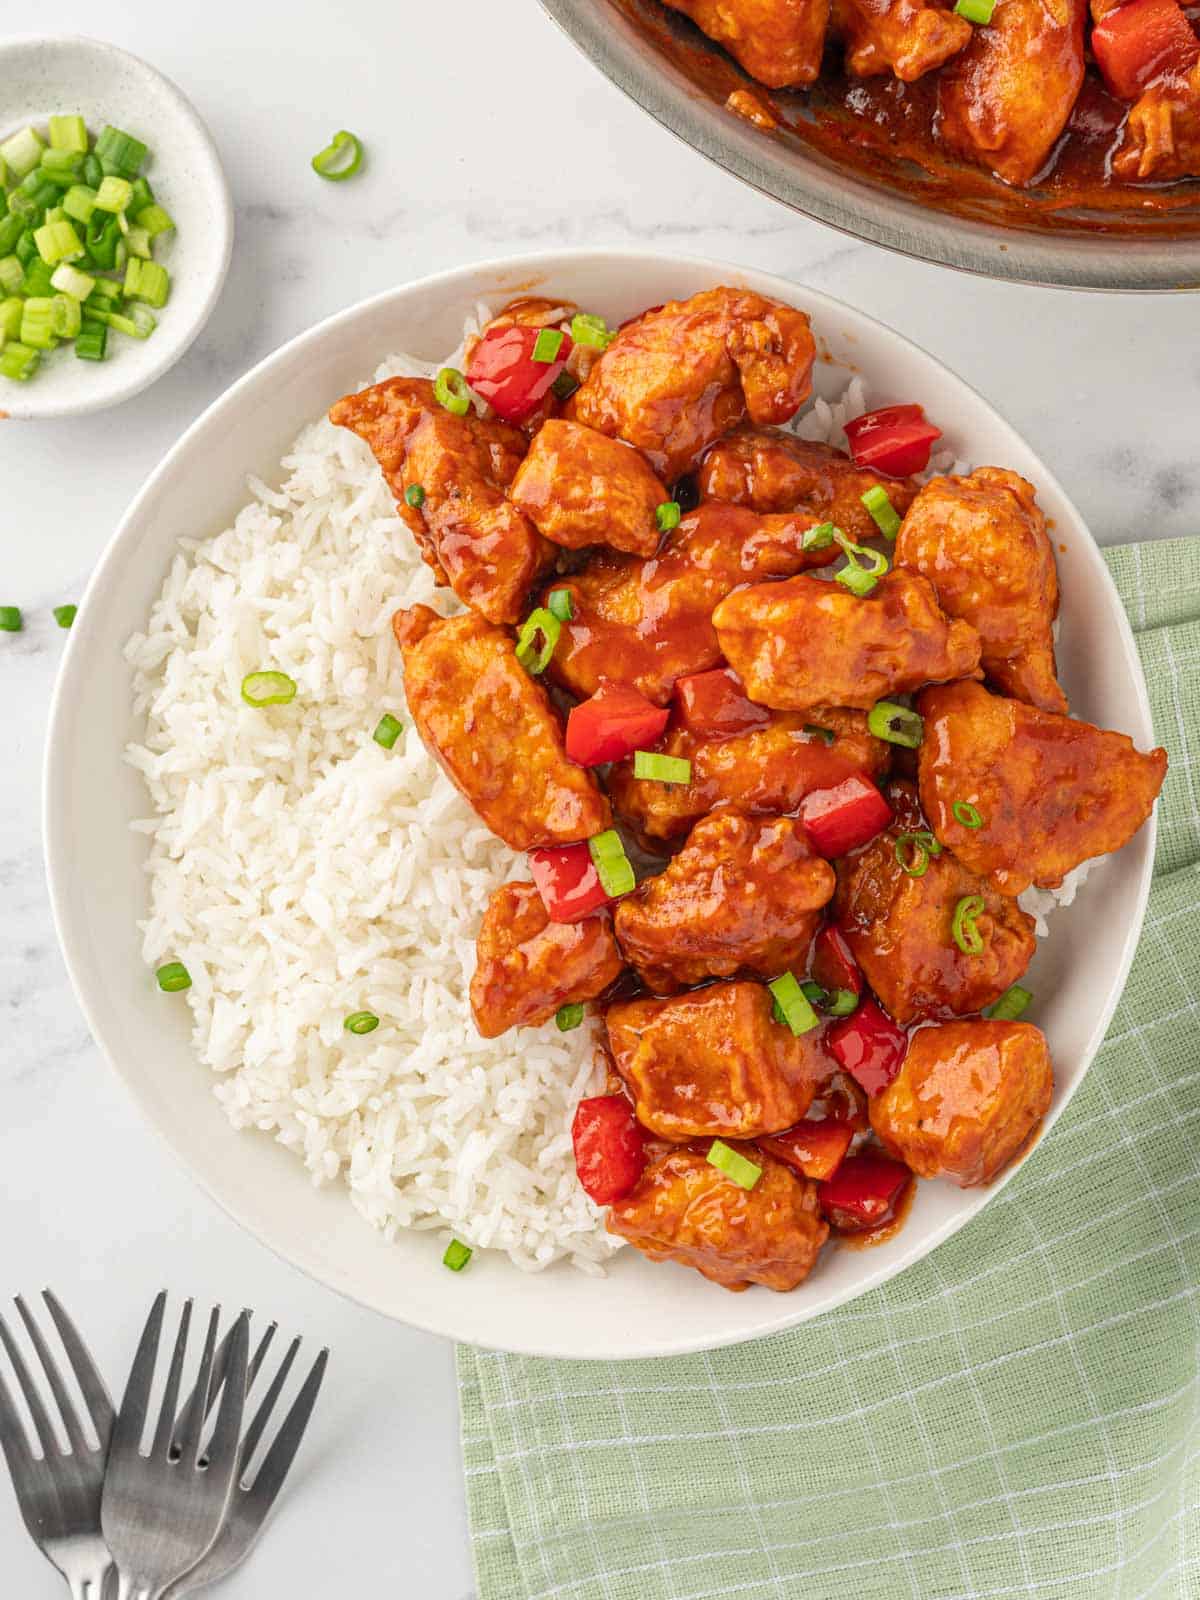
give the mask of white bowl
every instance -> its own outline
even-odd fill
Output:
[[[79,361],[68,346],[44,356],[35,377],[23,384],[0,377],[0,417],[42,419],[80,414],[106,408],[137,394],[174,365],[204,327],[224,283],[232,251],[234,224],[230,193],[213,141],[193,106],[172,82],[135,56],[106,43],[82,36],[23,36],[0,42],[0,83],[5,87],[0,112],[0,139],[31,123],[42,131],[50,114],[81,114],[93,138],[108,122],[144,141],[151,154],[145,171],[157,199],[175,220],[176,229],[154,253],[171,274],[171,293],[152,336],[141,341],[114,334],[110,339],[108,359],[101,363]]]
[[[1152,745],[1151,719],[1132,635],[1103,561],[1080,517],[1040,459],[982,397],[924,352],[855,309],[782,279],[720,263],[643,252],[555,252],[464,268],[387,292],[324,322],[260,364],[194,423],[145,485],[105,552],[80,605],[53,701],[45,778],[45,833],[51,895],[65,957],[92,1032],[152,1123],[210,1194],[265,1243],[314,1277],[390,1317],[461,1340],[526,1353],[595,1358],[659,1355],[713,1347],[784,1329],[841,1304],[902,1270],[976,1215],[1000,1187],[963,1192],[945,1183],[922,1183],[907,1224],[892,1241],[871,1250],[829,1250],[809,1282],[791,1294],[724,1292],[690,1272],[622,1251],[606,1280],[587,1277],[565,1265],[528,1277],[502,1259],[478,1254],[465,1274],[445,1271],[434,1236],[415,1232],[389,1245],[362,1221],[340,1189],[314,1190],[300,1162],[266,1138],[232,1131],[189,1044],[189,1011],[158,996],[140,954],[135,919],[144,912],[144,840],[127,826],[148,809],[140,778],[121,761],[125,743],[142,732],[133,719],[122,644],[143,622],[165,576],[178,536],[202,537],[226,527],[246,497],[245,474],[276,478],[280,458],[301,427],[366,378],[384,355],[401,348],[434,360],[457,344],[463,315],[479,295],[534,290],[576,301],[615,322],[646,306],[723,282],[737,282],[807,308],[828,359],[817,364],[816,387],[830,397],[844,386],[851,366],[866,378],[873,403],[920,400],[947,431],[947,444],[961,457],[1016,469],[1035,482],[1058,543],[1064,597],[1060,664],[1076,713]],[[1049,1037],[1058,1076],[1050,1123],[1060,1114],[1099,1046],[1125,980],[1142,923],[1155,843],[1151,821],[1124,852],[1096,867],[1073,908],[1059,911],[1032,973],[1037,1020]]]

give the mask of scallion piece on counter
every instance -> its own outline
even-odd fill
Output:
[[[407,505],[413,508],[420,508],[424,503],[426,497],[424,487],[419,484],[412,484],[405,491],[404,498]]]
[[[976,925],[976,919],[985,910],[985,901],[980,895],[963,896],[956,904],[953,912],[951,929],[955,944],[965,955],[980,955],[984,948],[984,940]]]
[[[868,715],[868,729],[871,734],[889,743],[916,750],[921,745],[924,725],[922,717],[915,711],[893,702],[881,700],[874,705]]]
[[[975,25],[984,26],[990,24],[993,16],[996,0],[957,0],[954,9],[956,13]]]
[[[742,1189],[751,1190],[755,1187],[762,1175],[762,1169],[721,1140],[714,1140],[707,1154],[707,1161],[723,1173]]]
[[[295,697],[298,689],[296,681],[282,671],[262,670],[245,675],[241,685],[241,697],[246,704],[256,708],[290,703]]]
[[[589,839],[588,844],[590,854],[602,886],[609,898],[617,898],[631,892],[636,885],[636,878],[632,867],[628,860],[620,834],[614,829],[609,829]]]
[[[181,962],[171,962],[157,968],[155,976],[160,990],[165,993],[181,992],[191,987],[192,980],[186,967]]]
[[[58,627],[65,629],[70,629],[77,614],[78,608],[75,604],[65,604],[53,608],[53,615]]]
[[[452,1239],[447,1247],[443,1257],[443,1265],[452,1271],[459,1272],[468,1264],[473,1254],[472,1249],[456,1239]]]
[[[351,1014],[346,1017],[343,1024],[344,1030],[355,1035],[365,1035],[375,1030],[379,1025],[380,1020],[378,1016],[368,1011],[360,1011]]]
[[[822,550],[831,546],[840,531],[832,522],[826,521],[806,530],[802,538],[801,544],[803,550]]]
[[[579,381],[570,371],[564,368],[555,379],[551,386],[551,392],[561,401],[567,401],[580,386]]]
[[[373,732],[373,740],[384,748],[389,750],[393,749],[404,725],[390,713],[384,713]]]
[[[455,368],[445,367],[439,371],[435,380],[435,397],[440,404],[454,415],[463,416],[469,411],[471,402],[471,392],[461,371]]]
[[[23,631],[23,618],[20,608],[15,606],[0,606],[0,631],[14,632]]]
[[[314,156],[311,161],[312,168],[317,175],[329,181],[341,182],[354,176],[362,166],[364,158],[364,147],[356,135],[344,129],[336,132],[328,145]]]
[[[983,1017],[993,1020],[1011,1021],[1019,1018],[1027,1009],[1033,998],[1033,993],[1019,984],[1014,984],[1001,995],[998,1000],[984,1010]]]
[[[931,832],[927,831],[904,832],[896,838],[894,847],[895,859],[905,873],[910,877],[917,878],[924,876],[927,871],[930,857],[940,855],[943,848]]]
[[[558,1008],[555,1017],[556,1026],[561,1032],[571,1031],[579,1027],[584,1019],[585,1009],[583,1003],[565,1003]]]
[[[634,778],[665,783],[685,785],[691,782],[692,766],[690,759],[639,750],[634,753]]]
[[[880,485],[875,485],[859,497],[882,534],[889,540],[894,540],[901,526],[901,519],[891,502],[885,490]]]
[[[857,1010],[861,997],[852,990],[839,988],[833,991],[823,1008],[830,1016],[841,1017],[853,1014]]]
[[[136,138],[110,125],[104,128],[96,139],[94,153],[105,173],[121,177],[127,180],[136,177],[148,153],[147,146]]]
[[[806,736],[818,738],[826,747],[832,746],[836,740],[836,735],[833,730],[812,724],[805,724],[803,730]]]
[[[571,337],[575,343],[603,351],[615,337],[615,332],[609,330],[604,319],[596,314],[578,313],[573,316],[570,326]]]
[[[561,330],[552,328],[542,328],[537,334],[532,351],[532,360],[542,364],[552,364],[557,360],[564,341],[564,335]]]
[[[551,613],[561,622],[567,622],[573,620],[574,614],[574,606],[571,591],[565,588],[560,588],[551,591],[548,597],[547,606]]]
[[[656,524],[660,532],[665,533],[670,531],[679,526],[681,518],[681,507],[677,501],[672,500],[658,504],[655,512]]]
[[[972,830],[977,830],[984,824],[980,813],[973,804],[963,801],[956,801],[952,806],[952,813],[955,819],[962,826]]]
[[[805,1033],[818,1025],[818,1019],[809,1000],[805,995],[798,981],[791,972],[786,972],[767,984],[783,1020],[795,1036]]]
[[[517,660],[531,676],[537,676],[544,672],[552,658],[561,633],[561,621],[552,611],[539,607],[532,612],[521,628],[515,648]]]
[[[839,530],[835,530],[835,538],[846,556],[848,565],[835,573],[834,579],[860,598],[868,597],[876,586],[878,581],[890,568],[886,556],[853,542]]]

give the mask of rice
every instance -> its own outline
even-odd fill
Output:
[[[491,835],[427,753],[406,713],[401,662],[388,625],[395,609],[425,601],[447,612],[462,608],[433,584],[366,444],[323,419],[306,428],[282,462],[278,487],[250,478],[251,498],[228,529],[206,540],[182,539],[144,630],[125,649],[145,736],[126,751],[147,785],[154,815],[133,825],[148,837],[149,914],[140,925],[146,962],[182,961],[189,969],[193,1043],[232,1126],[271,1136],[302,1159],[315,1184],[343,1183],[360,1215],[390,1238],[403,1228],[439,1229],[535,1271],[563,1258],[595,1274],[620,1246],[576,1181],[569,1130],[577,1100],[602,1088],[595,1023],[563,1035],[552,1024],[488,1041],[477,1036],[467,1002],[480,918],[495,887],[526,872],[524,859]],[[801,437],[844,443],[843,421],[867,408],[863,382],[855,378],[835,405],[819,398],[795,426]],[[243,676],[264,667],[288,673],[299,687],[292,704],[256,711],[240,699]],[[406,724],[391,752],[370,735],[385,710]],[[374,379],[435,370],[402,355],[384,362]],[[343,1019],[363,1009],[382,1019],[369,1036],[347,1034]],[[1036,892],[1039,933],[1053,897]],[[491,313],[483,304],[468,321],[464,339]],[[966,469],[945,457],[939,470]]]

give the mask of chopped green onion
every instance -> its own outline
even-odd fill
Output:
[[[122,312],[97,308],[91,314],[93,318],[129,337],[141,340],[147,338],[154,330],[156,323],[151,313],[143,306],[133,306]]]
[[[0,631],[14,632],[23,631],[23,618],[20,608],[15,606],[0,606]]]
[[[74,354],[80,360],[103,361],[107,355],[107,326],[101,322],[84,318],[80,332],[74,341]]]
[[[583,1003],[567,1003],[560,1006],[555,1016],[555,1020],[558,1030],[564,1032],[573,1030],[579,1027],[584,1020],[585,1010]]]
[[[117,176],[104,176],[95,197],[95,206],[98,210],[115,214],[124,212],[132,200],[132,184],[124,178]]]
[[[23,275],[21,293],[28,298],[51,298],[53,269],[39,256],[35,256],[28,264]]]
[[[97,279],[65,262],[57,267],[51,278],[51,283],[54,288],[80,302],[86,301],[94,289]]]
[[[12,253],[0,259],[0,294],[7,296],[13,296],[20,290],[23,280],[24,270],[18,258]]]
[[[456,1239],[452,1239],[447,1247],[443,1257],[443,1265],[452,1271],[459,1272],[468,1264],[473,1254],[472,1249]]]
[[[966,955],[980,955],[984,948],[984,940],[976,925],[976,919],[985,910],[985,901],[980,895],[962,897],[954,908],[951,931],[956,945]]]
[[[160,264],[135,258],[129,259],[126,268],[123,288],[126,296],[140,300],[157,309],[161,309],[167,302],[170,283],[169,274]]]
[[[146,231],[152,239],[175,228],[175,223],[169,214],[157,203],[145,206],[135,212],[135,220],[137,225]],[[137,186],[135,182],[133,206],[137,204]]]
[[[923,719],[917,712],[893,702],[881,700],[874,705],[868,716],[868,729],[871,734],[887,742],[907,748],[914,749],[921,745],[923,734]]]
[[[952,806],[952,813],[956,821],[968,829],[976,830],[982,827],[983,820],[979,812],[974,805],[963,801],[956,801]]]
[[[817,738],[828,748],[836,742],[836,735],[834,731],[814,724],[805,724],[803,730],[805,735]]]
[[[579,381],[570,371],[564,368],[555,379],[551,386],[551,391],[559,400],[564,401],[568,400],[580,386]]]
[[[330,181],[341,182],[354,176],[361,168],[364,157],[364,148],[358,137],[347,130],[339,130],[333,136],[330,143],[312,158],[311,166],[318,176]]]
[[[181,992],[191,987],[192,980],[186,967],[181,962],[171,962],[159,967],[155,974],[159,989],[165,993]]]
[[[373,740],[384,748],[389,750],[393,749],[403,728],[403,724],[390,713],[385,713],[381,718],[373,733]]]
[[[32,228],[24,227],[12,251],[26,268],[33,261],[40,261]],[[20,223],[20,218],[12,218],[14,222]]]
[[[1002,994],[994,1004],[986,1008],[983,1013],[984,1017],[993,1020],[1011,1021],[1021,1017],[1033,999],[1033,993],[1019,984],[1014,984]]]
[[[993,16],[996,0],[957,0],[954,9],[957,14],[976,25],[985,26],[990,24]]]
[[[0,157],[13,177],[19,181],[38,166],[45,144],[32,127],[25,127],[0,143]]]
[[[53,608],[53,616],[58,626],[63,629],[69,629],[72,625],[79,608],[73,604],[65,604]]]
[[[638,750],[634,754],[634,778],[657,781],[669,784],[687,784],[691,782],[692,765],[689,759]]]
[[[832,992],[823,1009],[831,1016],[840,1017],[851,1015],[856,1011],[860,1002],[860,996],[852,990],[839,988]]]
[[[148,153],[146,145],[130,135],[110,125],[104,128],[95,141],[94,153],[105,171],[129,180],[136,177]]]
[[[560,329],[543,328],[537,333],[532,352],[532,360],[542,364],[552,364],[557,360],[565,337]]]
[[[834,542],[835,538],[840,531],[832,522],[827,521],[812,527],[805,531],[801,543],[803,550],[820,550],[830,547]]]
[[[18,244],[26,230],[23,218],[16,215],[0,216],[0,255],[7,256],[14,253],[21,260]]]
[[[38,350],[16,341],[8,341],[0,353],[0,375],[14,381],[25,382],[32,378],[36,372],[40,359]]]
[[[828,993],[822,986],[810,979],[800,983],[800,989],[805,998],[814,1006],[819,1005],[824,1006],[828,998]]]
[[[93,190],[98,189],[104,175],[102,166],[95,153],[91,152],[85,156],[82,170],[84,183]]]
[[[914,878],[923,877],[927,871],[930,857],[940,855],[942,846],[930,831],[903,832],[895,840],[894,850],[896,861],[907,875]]]
[[[561,633],[561,621],[553,612],[544,608],[537,608],[530,615],[520,630],[515,649],[517,660],[531,676],[538,676],[544,671],[551,661]]]
[[[344,1030],[356,1035],[365,1035],[375,1030],[379,1025],[380,1020],[378,1016],[368,1011],[360,1011],[347,1016],[344,1021]]]
[[[762,1169],[720,1140],[714,1140],[707,1154],[707,1161],[744,1190],[752,1190],[762,1176]]]
[[[143,260],[150,260],[152,256],[152,244],[151,237],[145,228],[130,226],[126,232],[126,244],[130,255]]]
[[[74,260],[84,254],[84,246],[71,222],[66,220],[44,224],[35,230],[34,236],[40,258],[52,267],[61,262]]]
[[[274,670],[262,670],[245,675],[241,685],[241,697],[246,704],[256,708],[290,703],[297,694],[298,686],[292,678],[283,672]]]
[[[571,335],[573,342],[604,351],[616,336],[615,332],[609,330],[604,319],[596,314],[578,313],[573,316],[570,326]]]
[[[886,539],[894,540],[901,526],[901,520],[886,492],[881,486],[876,485],[861,495],[861,501]]]
[[[889,563],[883,555],[853,542],[839,529],[835,528],[834,537],[846,556],[849,564],[834,575],[836,580],[860,598],[865,598],[874,590],[879,578],[888,571]]]
[[[57,338],[72,339],[80,332],[82,318],[80,302],[68,294],[56,294],[51,301],[52,329]]]
[[[117,218],[103,213],[93,214],[87,225],[85,243],[88,256],[94,265],[103,270],[114,270],[117,266],[118,245],[121,237]]]
[[[154,196],[150,185],[144,177],[138,176],[132,182],[132,197],[129,209],[136,213],[154,204]]]
[[[454,415],[463,416],[469,411],[471,402],[471,393],[464,376],[458,369],[444,367],[438,372],[435,382],[435,397],[440,404]]]
[[[656,508],[655,514],[657,529],[664,534],[679,526],[681,518],[681,507],[677,501],[671,500],[659,504]]]
[[[424,487],[419,484],[412,484],[405,491],[404,498],[407,505],[412,508],[421,508],[426,498]]]
[[[77,115],[51,115],[48,120],[49,143],[51,150],[78,153],[81,157],[88,152],[88,137],[84,117]]]
[[[105,309],[115,309],[123,298],[121,285],[110,279],[98,278],[95,282],[95,286],[89,299],[94,307],[103,305]]]
[[[806,997],[798,981],[791,972],[786,972],[772,981],[768,985],[784,1021],[794,1035],[802,1035],[817,1026],[819,1021],[810,1002]]]
[[[574,613],[573,599],[570,589],[560,588],[551,591],[548,597],[547,606],[551,613],[561,622],[573,621]]]
[[[14,294],[0,301],[0,347],[6,340],[18,338],[22,319],[23,301]]]
[[[603,888],[610,898],[617,898],[632,891],[636,884],[635,875],[626,855],[623,842],[618,832],[612,828],[590,838],[588,844],[590,854]]]
[[[54,349],[57,341],[54,332],[54,303],[52,298],[38,296],[28,298],[24,301],[20,336],[20,342],[29,347],[38,350]]]
[[[81,174],[83,158],[79,152],[54,149],[49,149],[42,153],[38,170],[45,178],[60,188],[69,188]]]

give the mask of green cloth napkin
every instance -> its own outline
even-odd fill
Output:
[[[1107,558],[1138,637],[1159,735],[1173,762],[1161,805],[1155,883],[1140,951],[1107,1041],[1071,1104],[1031,1161],[980,1217],[896,1280],[792,1333],[702,1356],[628,1363],[556,1362],[458,1350],[467,1497],[480,1600],[869,1600],[939,1600],[1032,1595],[1049,1600],[1177,1600],[1200,1597],[1200,624],[1200,539],[1114,549]]]

